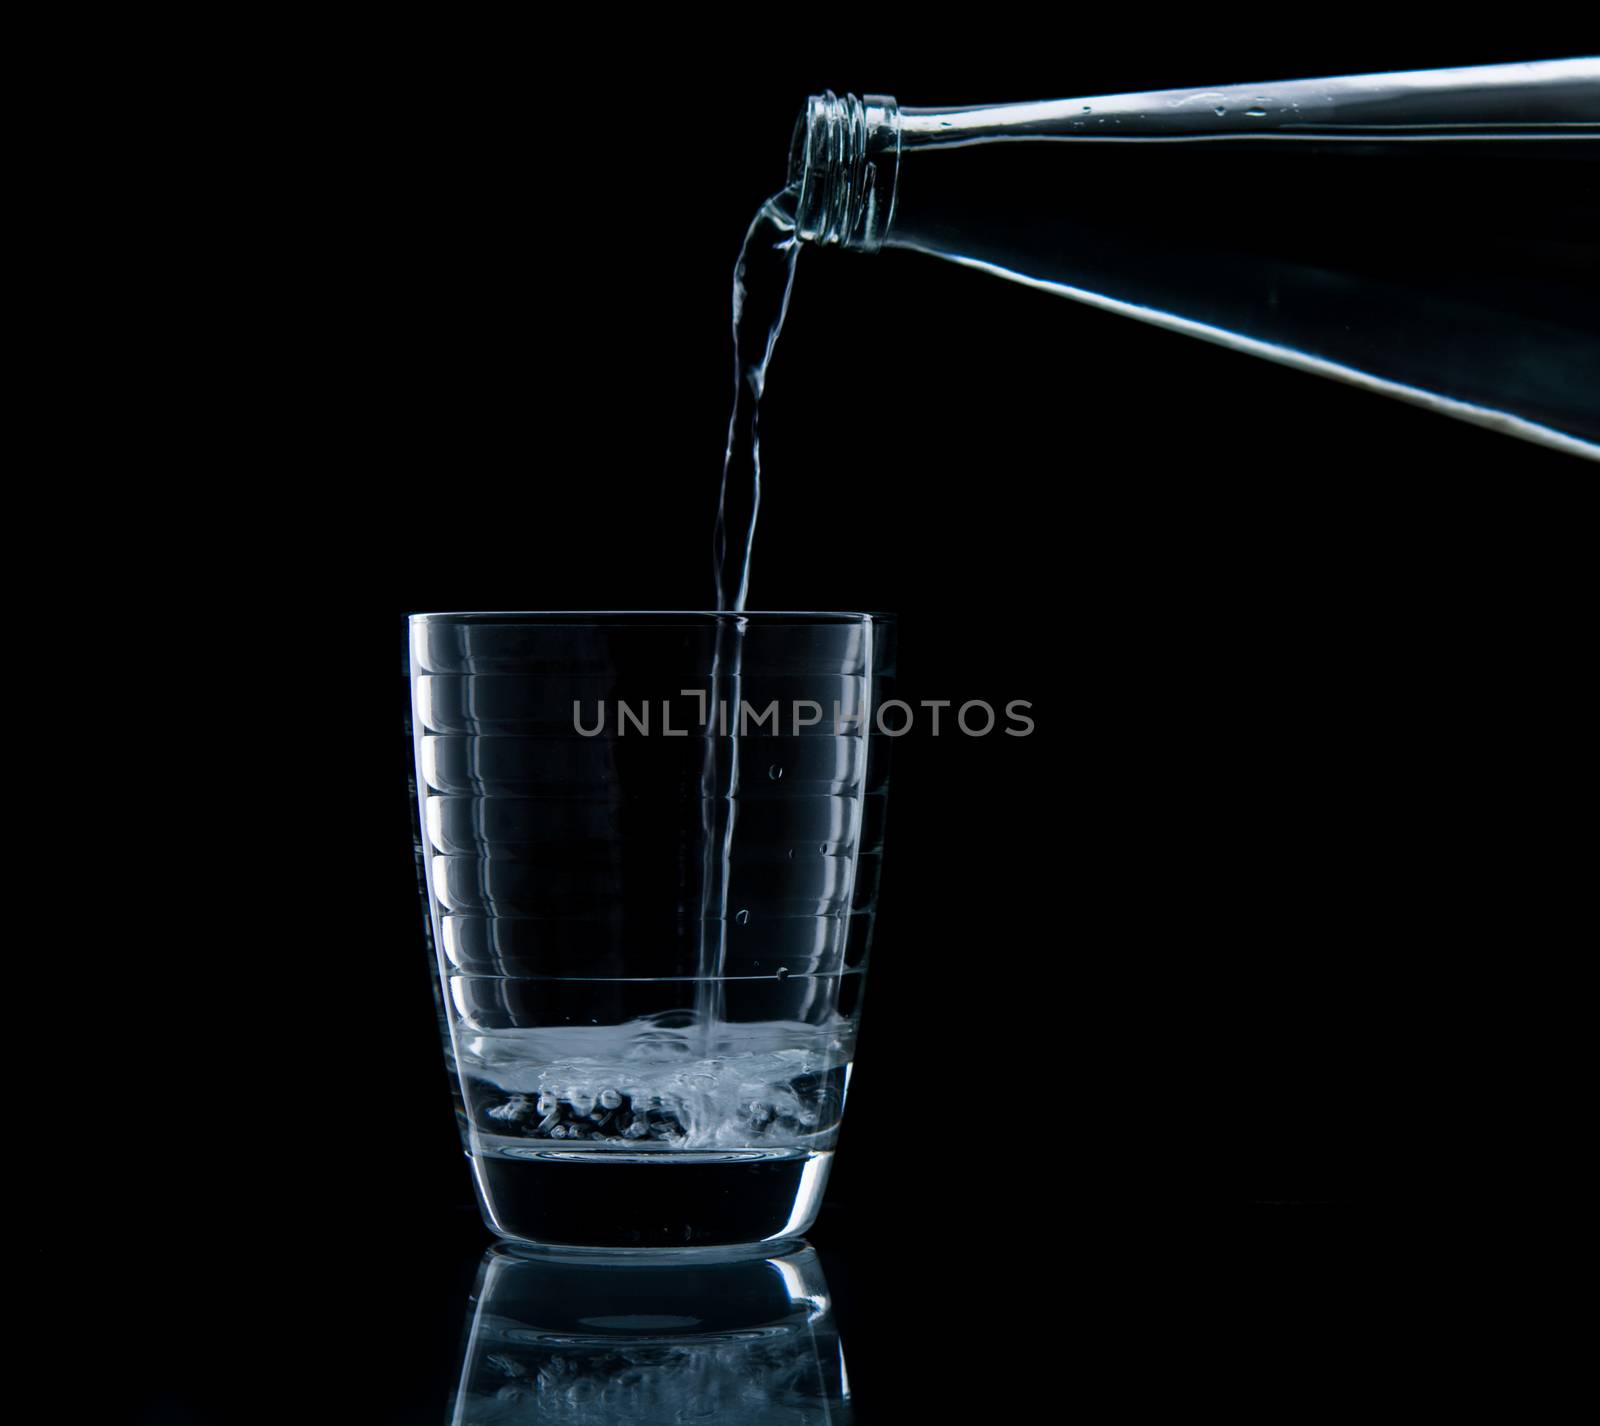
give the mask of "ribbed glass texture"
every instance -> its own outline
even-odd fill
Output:
[[[890,621],[866,614],[429,614],[411,618],[411,686],[420,851],[450,1059],[459,1086],[465,1136],[489,1224],[507,1237],[561,1245],[673,1247],[775,1239],[799,1233],[814,1215],[836,1138],[851,1064],[881,861],[888,743],[869,727],[892,665]]]

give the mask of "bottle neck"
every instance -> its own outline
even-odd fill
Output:
[[[837,96],[830,91],[810,98],[795,127],[788,183],[796,193],[796,233],[804,241],[875,251],[888,240],[895,217],[900,166],[904,152],[1012,140],[1069,140],[1105,143],[1221,141],[1230,144],[1301,142],[1406,144],[1499,137],[1589,137],[1595,133],[1594,96],[1600,61],[1589,58],[1406,73],[1378,74],[1200,90],[1176,90],[1038,102],[937,108],[903,108],[889,95]]]
[[[873,251],[881,247],[893,223],[900,151],[899,107],[893,97],[877,95],[838,97],[829,91],[810,98],[796,125],[790,159],[789,185],[796,190],[796,231],[801,240]]]

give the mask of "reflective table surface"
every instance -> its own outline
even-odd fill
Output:
[[[1035,1421],[1041,1398],[1063,1412],[1098,1380],[1154,1385],[1191,1372],[1248,1380],[1262,1351],[1283,1352],[1318,1331],[1284,1302],[1338,1301],[1341,1281],[1361,1272],[1364,1212],[1307,1205],[1172,1206],[1141,1211],[1063,1204],[1064,1219],[1048,1236],[1020,1233],[1020,1223],[953,1223],[947,1233],[896,1233],[891,1219],[846,1205],[826,1207],[809,1240],[778,1249],[621,1261],[578,1254],[529,1254],[490,1240],[469,1205],[421,1229],[361,1237],[300,1217],[287,1235],[181,1231],[32,1244],[40,1350],[26,1360],[43,1405],[77,1419],[161,1426],[303,1421],[351,1426],[533,1426],[537,1423],[703,1423],[708,1426],[826,1423]]]

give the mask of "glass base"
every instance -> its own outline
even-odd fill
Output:
[[[815,1220],[833,1156],[831,1151],[624,1154],[541,1150],[510,1153],[481,1147],[471,1161],[485,1222],[495,1233],[515,1243],[536,1247],[620,1250],[680,1250],[783,1241],[803,1234]]]

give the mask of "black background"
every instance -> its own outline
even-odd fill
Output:
[[[1237,1315],[1237,1280],[1327,1279],[1357,1227],[1474,1192],[1487,1150],[1458,1126],[1493,1100],[1469,994],[1553,918],[1577,855],[1552,821],[1576,746],[1577,544],[1593,468],[1554,453],[915,256],[805,252],[764,407],[765,479],[750,606],[892,610],[900,616],[901,697],[1033,701],[1033,737],[905,737],[896,748],[881,914],[851,1104],[816,1244],[829,1274],[862,1419],[1029,1418],[1020,1404],[1040,1381],[1065,1394],[1083,1357],[1135,1353],[1167,1312]],[[412,861],[401,728],[403,614],[428,609],[703,608],[731,377],[730,270],[749,215],[781,182],[794,115],[821,88],[955,104],[1561,55],[1581,41],[1323,24],[1277,29],[1021,19],[942,35],[935,18],[878,37],[811,16],[782,38],[749,28],[638,31],[619,11],[612,40],[384,33],[306,42],[265,72],[232,50],[196,81],[225,117],[207,133],[187,87],[146,95],[151,130],[172,145],[128,226],[164,253],[148,311],[181,292],[185,381],[157,383],[130,437],[181,476],[128,561],[141,758],[121,855],[132,883],[103,997],[119,1038],[88,1076],[106,1092],[73,1123],[106,1151],[68,1154],[50,1195],[74,1232],[49,1250],[55,1286],[113,1316],[117,1379],[150,1421],[443,1421],[481,1229],[443,1082]]]

